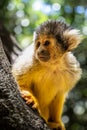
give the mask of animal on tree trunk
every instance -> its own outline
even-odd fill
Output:
[[[67,95],[70,90],[74,87],[81,77],[81,73],[82,73],[79,63],[71,51],[77,47],[80,43],[82,39],[82,37],[79,32],[79,30],[71,28],[70,26],[63,22],[55,20],[50,20],[45,22],[38,27],[37,28],[34,34],[34,40],[33,44],[28,47],[23,53],[15,62],[12,69],[13,74],[17,81],[19,85],[19,89],[22,95],[25,99],[28,104],[33,103],[32,107],[37,109],[40,114],[45,120],[49,126],[50,128],[58,130],[65,130],[65,127],[61,119],[62,112],[63,110],[63,106]]]

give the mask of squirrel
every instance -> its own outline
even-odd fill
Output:
[[[82,40],[82,36],[79,32],[79,30],[71,28],[72,27],[63,22],[55,20],[48,20],[37,27],[34,34],[33,43],[28,47],[25,50],[21,56],[19,56],[13,65],[12,70],[12,72],[19,85],[19,89],[22,95],[27,102],[28,103],[32,103],[33,101],[33,105],[32,107],[36,108],[40,114],[44,119],[46,121],[50,128],[58,130],[58,129],[63,130],[65,130],[65,127],[61,119],[62,112],[63,110],[63,106],[67,95],[72,88],[75,87],[76,83],[80,80],[82,72],[80,65],[76,58],[71,51],[77,47],[80,43]]]

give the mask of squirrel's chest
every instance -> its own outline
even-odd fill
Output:
[[[40,70],[42,71],[37,71],[33,76],[33,81],[34,85],[33,92],[34,96],[39,100],[41,98],[44,100],[42,101],[46,103],[51,102],[52,99],[58,94],[60,94],[64,92],[64,90],[65,84],[63,80],[62,73],[61,75],[59,71],[59,73],[55,71],[46,71]]]
[[[48,91],[49,93],[52,89],[52,92],[55,91],[61,90],[61,87],[64,86],[64,81],[62,80],[64,80],[61,72],[60,71],[56,71],[55,69],[55,71],[45,70],[39,70],[41,71],[37,71],[34,75],[33,80],[34,78],[34,82],[36,86],[37,91],[39,88],[40,90],[38,91],[45,91],[43,92]]]

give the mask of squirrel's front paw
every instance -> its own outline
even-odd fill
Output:
[[[37,109],[37,103],[31,93],[30,93],[26,91],[22,91],[21,94],[24,99],[25,99],[27,105],[31,105],[33,109]]]

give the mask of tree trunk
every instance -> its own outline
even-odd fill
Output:
[[[28,106],[27,106],[25,102],[21,97],[18,89],[17,84],[12,75],[11,71],[11,67],[9,63],[3,50],[2,44],[0,39],[0,130],[31,130],[50,130],[43,119],[41,118],[40,117],[38,113],[33,110]]]

